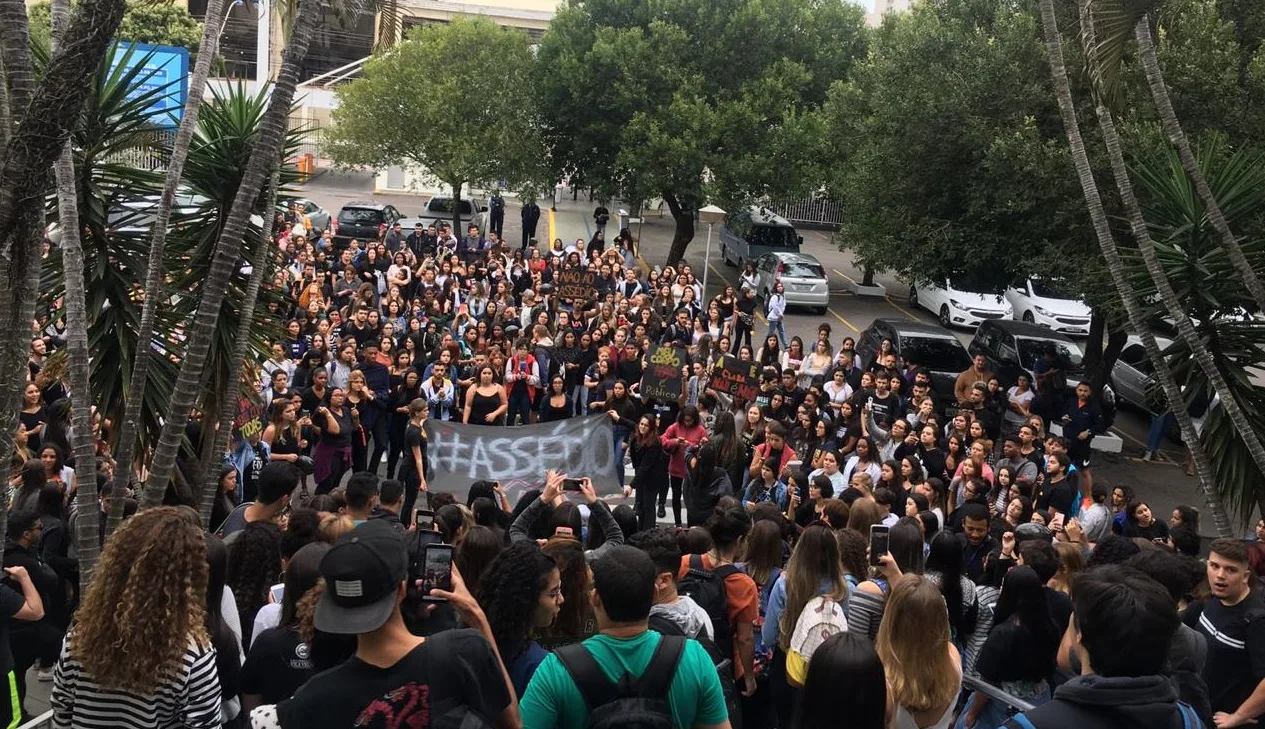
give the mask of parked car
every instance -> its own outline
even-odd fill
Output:
[[[743,268],[747,262],[754,261],[766,253],[799,253],[803,241],[790,222],[767,208],[753,205],[743,210],[728,214],[720,229],[720,243],[722,259],[726,264]]]
[[[316,234],[329,228],[331,223],[331,217],[330,213],[309,199],[297,198],[277,201],[276,212],[288,213],[290,203],[296,203],[300,206],[300,210],[306,215],[311,226],[311,230]]]
[[[971,366],[971,357],[956,335],[947,329],[934,324],[898,318],[877,318],[860,334],[855,346],[858,366],[864,369],[871,365],[882,341],[886,339],[891,341],[895,352],[901,359],[913,362],[929,370],[932,378],[932,388],[942,402],[953,402],[954,385],[959,374]]]
[[[340,249],[346,247],[352,239],[364,242],[378,240],[380,232],[402,218],[402,214],[391,205],[373,202],[357,202],[344,205],[338,213],[334,238],[335,248]]]
[[[1140,337],[1130,334],[1112,369],[1112,385],[1119,402],[1149,413],[1151,409],[1147,393],[1152,385],[1154,368],[1146,353]],[[1171,345],[1172,340],[1157,336],[1156,342],[1162,352]]]
[[[1084,373],[1083,352],[1077,343],[1065,335],[1034,323],[1009,320],[989,320],[980,324],[968,348],[971,355],[982,354],[986,357],[988,370],[997,375],[1003,386],[1008,387],[1014,384],[1020,374],[1025,374],[1032,378],[1033,369],[1049,347],[1054,346],[1056,361],[1066,375],[1069,389],[1073,389]]]
[[[1035,323],[1065,334],[1087,336],[1090,328],[1091,310],[1084,302],[1066,293],[1066,285],[1062,280],[1030,277],[1018,281],[1005,291],[1005,297],[1012,307],[1014,318],[1026,322]]]
[[[983,320],[990,319],[1012,318],[1013,308],[1002,294],[975,291],[956,285],[948,279],[937,282],[911,282],[909,289],[909,305],[920,307],[936,315],[943,326],[948,327],[956,326],[974,328]]]
[[[773,290],[774,284],[779,281],[783,284],[787,304],[813,307],[818,314],[825,314],[829,301],[829,286],[825,271],[819,260],[809,254],[780,252],[765,254],[756,261],[756,269],[760,279],[756,292],[766,301]]]
[[[453,225],[453,207],[459,208],[459,225],[452,233],[459,238],[466,235],[468,225],[472,222],[477,225],[482,233],[486,233],[488,229],[487,205],[463,198],[458,203],[449,195],[435,195],[428,200],[424,210],[417,218],[411,218],[400,221],[405,230],[411,231],[416,223],[421,223],[425,228],[434,223],[437,229],[444,224]]]

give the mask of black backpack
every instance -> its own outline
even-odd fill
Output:
[[[716,669],[729,716],[731,729],[743,729],[741,700],[734,676],[732,654],[723,654],[713,641],[702,631],[695,637],[686,636],[678,625],[662,615],[651,615],[648,622],[649,628],[665,636],[683,636],[696,641],[704,648]]]
[[[726,656],[734,656],[733,638],[733,627],[729,622],[727,592],[725,578],[740,571],[732,565],[724,565],[710,570],[705,567],[701,555],[690,555],[687,575],[678,582],[678,593],[689,597],[706,611],[712,623],[714,639],[717,648]]]
[[[643,674],[636,679],[626,672],[616,684],[609,681],[599,664],[582,644],[574,644],[560,648],[555,653],[577,687],[589,711],[585,726],[589,729],[675,729],[675,724],[668,698],[668,694],[685,647],[685,638],[681,636],[663,636]]]

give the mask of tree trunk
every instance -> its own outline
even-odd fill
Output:
[[[78,208],[78,197],[72,143],[68,140],[55,166],[55,172],[65,287],[64,301],[69,362],[68,373],[70,390],[73,394],[70,401],[73,430],[72,447],[75,461],[76,505],[79,514],[96,514],[98,509],[95,441],[92,430],[91,395],[83,253]],[[100,547],[98,518],[81,518],[76,520],[76,549],[79,556],[79,590],[82,595],[90,583]],[[55,50],[59,48],[69,21],[69,0],[54,0],[51,6],[52,36]]]
[[[228,216],[216,244],[213,260],[191,327],[170,407],[152,461],[142,504],[150,507],[160,503],[172,472],[190,412],[195,403],[215,326],[229,281],[238,264],[239,254],[249,217],[254,210],[265,180],[277,163],[297,82],[299,67],[315,32],[320,4],[317,0],[302,0],[289,44],[263,119],[260,132]]]
[[[272,240],[274,215],[266,214],[275,209],[277,193],[280,184],[279,173],[280,159],[273,171],[266,191],[261,240],[251,260],[252,270],[239,312],[239,321],[230,362],[245,361],[249,348],[249,342],[257,300],[272,249]],[[203,438],[214,438],[213,457],[226,452],[236,411],[228,404],[235,403],[241,388],[241,378],[226,378],[219,400],[221,404],[218,430],[208,432],[209,422],[204,422]],[[209,524],[212,509],[218,489],[220,461],[214,457],[205,466],[203,487],[200,496],[199,509],[203,524],[210,528],[216,526]]]
[[[662,197],[664,201],[668,206],[674,220],[675,226],[673,238],[667,260],[665,265],[674,266],[683,259],[685,251],[695,234],[694,210],[685,208],[674,193],[664,193]]]
[[[1227,415],[1242,438],[1258,469],[1265,474],[1265,448],[1241,408],[1178,298],[1156,253],[1154,243],[1129,177],[1118,133],[1111,113],[1102,103],[1096,103],[1096,111],[1113,172],[1141,257],[1149,275],[1156,285],[1164,306],[1174,320],[1179,334],[1189,347],[1193,358],[1208,378]],[[1094,19],[1082,0],[1082,22],[1087,43],[1094,43]],[[1256,488],[1257,500],[1265,519],[1265,489]],[[1097,70],[1091,57],[1091,74],[1097,75]]]
[[[209,0],[200,49],[189,85],[188,93],[168,163],[165,181],[154,223],[143,290],[145,295],[137,331],[137,341],[119,437],[115,447],[117,463],[106,529],[107,538],[116,529],[122,518],[125,493],[131,478],[132,464],[136,449],[150,362],[153,352],[154,325],[163,287],[163,261],[167,231],[176,193],[196,130],[205,88],[220,37],[219,28],[226,11],[225,0]]]
[[[6,146],[8,141],[12,126],[12,116],[10,104],[10,95],[8,89],[8,84],[3,82],[7,77],[4,70],[4,66],[3,53],[0,53],[0,147]]]
[[[1202,172],[1173,108],[1158,60],[1147,15],[1143,16],[1135,26],[1135,34],[1138,44],[1141,63],[1164,130],[1172,144],[1176,147],[1183,170],[1192,182],[1199,198],[1205,204],[1205,213],[1228,254],[1232,264],[1260,311],[1265,311],[1265,286],[1252,268],[1235,237],[1229,228],[1221,209]]]
[[[450,183],[453,189],[453,200],[452,223],[454,236],[459,240],[469,232],[462,229],[460,221],[460,216],[459,212],[463,182],[458,181]],[[472,215],[471,222],[475,219]],[[486,233],[486,231],[481,231],[481,233]]]
[[[1212,513],[1218,534],[1229,537],[1233,531],[1220,499],[1206,454],[1200,444],[1187,408],[1183,406],[1181,392],[1166,361],[1145,321],[1137,295],[1127,275],[1113,236],[1079,128],[1062,49],[1062,39],[1057,26],[1053,0],[1038,0],[1053,85],[1067,136],[1072,158],[1098,242],[1106,260],[1113,284],[1124,305],[1130,326],[1141,338],[1147,353],[1155,368],[1155,375],[1172,407],[1183,437],[1190,445],[1201,488]]]

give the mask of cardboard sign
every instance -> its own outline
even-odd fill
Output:
[[[717,391],[727,393],[735,397],[750,401],[754,400],[759,392],[761,368],[758,363],[751,361],[743,361],[731,356],[724,356],[717,361],[712,371],[708,387]]]
[[[238,437],[247,439],[258,433],[262,432],[264,425],[263,421],[265,409],[262,404],[244,396],[239,396],[237,404],[237,414],[234,419],[233,426],[233,431]]]
[[[558,272],[555,276],[555,285],[558,298],[571,299],[577,302],[587,302],[596,298],[595,280],[597,273],[586,269],[569,269]]]
[[[642,395],[649,398],[667,401],[679,400],[683,390],[682,369],[688,362],[688,351],[682,348],[654,345],[648,351],[639,390]]]

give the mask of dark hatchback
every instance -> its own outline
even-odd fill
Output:
[[[358,202],[344,205],[339,212],[337,218],[337,229],[334,238],[336,248],[341,249],[347,247],[353,239],[362,242],[376,242],[379,238],[379,233],[403,217],[401,213],[391,205],[371,202]]]
[[[882,341],[886,339],[891,341],[895,352],[900,359],[920,365],[930,371],[932,379],[932,388],[942,402],[953,402],[954,385],[959,374],[971,366],[971,357],[958,338],[949,330],[936,324],[893,318],[878,318],[859,335],[855,348],[859,366],[866,370],[871,365]]]

